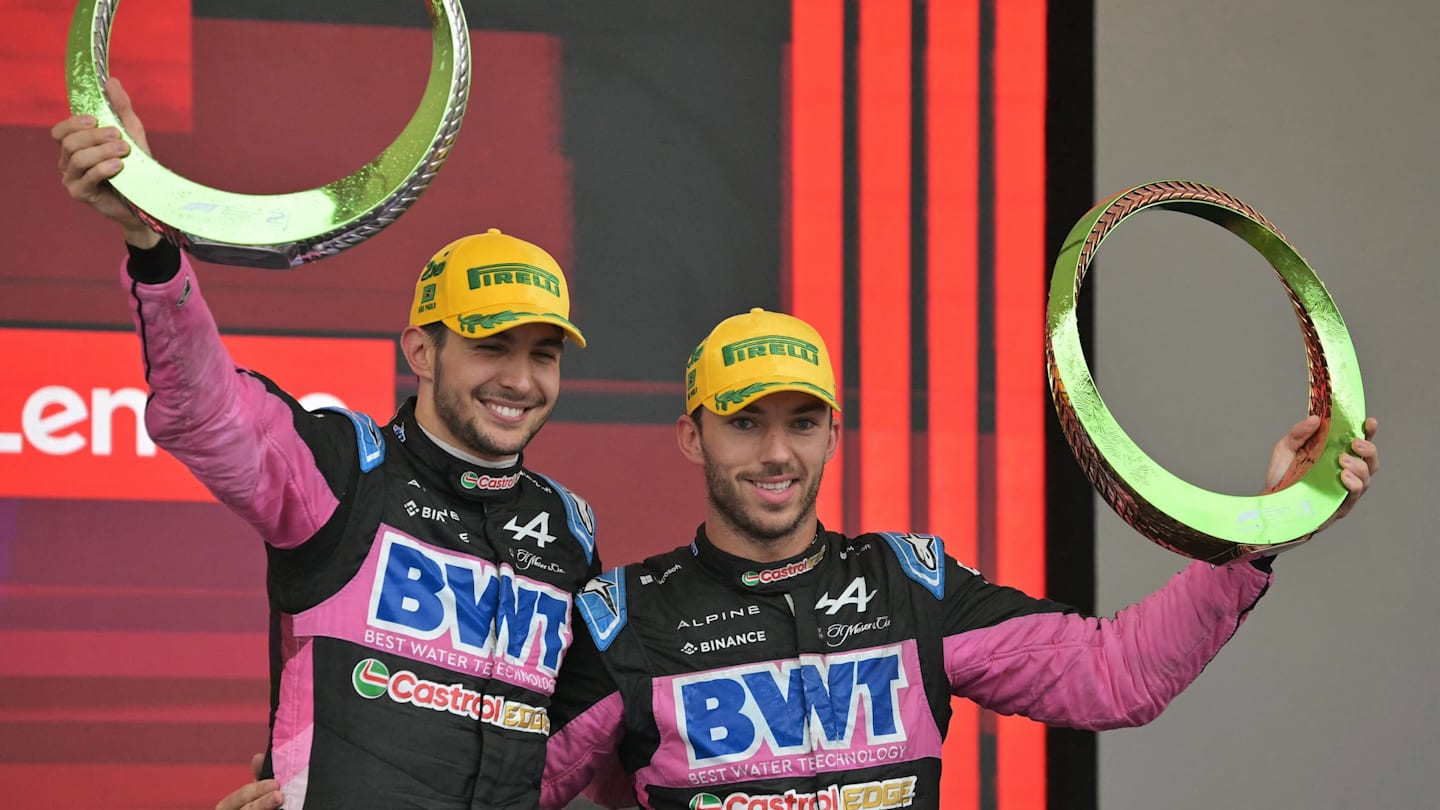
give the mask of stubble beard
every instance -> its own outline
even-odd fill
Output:
[[[477,426],[475,417],[466,415],[465,403],[467,399],[455,391],[448,390],[443,383],[442,365],[437,357],[434,370],[433,387],[433,398],[436,415],[452,437],[460,443],[461,448],[481,457],[501,457],[519,454],[549,418],[550,412],[544,410],[538,420],[523,435],[511,442],[503,444],[499,439],[482,433]],[[484,397],[508,401],[507,397],[494,395],[481,386],[477,386],[468,393],[468,401],[480,402]],[[543,397],[540,402],[529,406],[539,411],[545,406]]]
[[[707,499],[723,522],[749,539],[759,543],[773,543],[785,539],[794,533],[800,525],[813,516],[822,478],[819,474],[813,478],[799,500],[799,508],[793,520],[781,525],[763,523],[746,510],[740,490],[743,485],[732,477],[727,477],[705,452],[705,474],[707,485]],[[785,470],[777,468],[773,470],[765,470],[766,475],[783,475]],[[770,511],[762,505],[759,510],[763,513]]]

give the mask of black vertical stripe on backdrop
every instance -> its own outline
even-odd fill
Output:
[[[859,525],[860,499],[848,495],[860,492],[860,460],[858,436],[861,414],[858,394],[861,383],[859,353],[859,209],[858,102],[859,0],[846,0],[844,7],[843,124],[842,209],[843,241],[842,269],[843,277],[843,306],[842,325],[844,390],[843,394],[844,420],[849,440],[842,442],[845,477],[842,501],[847,532]]]
[[[775,35],[789,27],[778,19],[771,37],[740,40],[699,34],[682,36],[650,30],[637,18],[634,30],[624,34],[571,34],[561,39],[562,132],[560,150],[570,161],[575,272],[571,274],[571,293],[584,318],[585,335],[599,350],[566,354],[566,374],[576,379],[679,381],[688,352],[722,319],[754,308],[779,309],[782,209],[782,40]],[[595,409],[620,420],[625,409]],[[720,5],[714,13],[728,16],[728,6]],[[677,402],[668,401],[672,422]]]
[[[994,0],[982,0],[980,5],[978,85],[979,89],[976,241],[978,278],[977,335],[978,356],[977,361],[977,429],[980,434],[993,434],[995,430],[996,343],[995,338],[995,209],[995,116],[994,81],[995,21]]]
[[[1046,200],[1046,262],[1057,256],[1069,229],[1092,204],[1094,181],[1094,4],[1089,0],[1050,0],[1047,19]],[[1093,492],[1065,442],[1052,407],[1047,407],[1045,442],[1046,464],[1046,581],[1050,597],[1090,614],[1095,610],[1095,520]],[[1092,732],[1053,728],[1047,730],[1047,806],[1053,810],[1095,810],[1098,806],[1098,768],[1097,735]],[[1077,303],[1081,341],[1091,358],[1091,296],[1082,296]]]
[[[976,209],[975,234],[977,275],[976,336],[976,429],[977,435],[994,437],[995,431],[995,278],[994,214],[995,198],[995,120],[993,83],[995,38],[993,0],[983,0],[980,5],[977,58],[978,98],[977,122]],[[984,533],[984,526],[993,526],[994,497],[977,497],[977,551],[981,570],[995,570],[995,538]],[[993,462],[981,455],[979,477],[987,481],[993,479]]]
[[[929,386],[927,330],[930,316],[927,278],[929,221],[928,200],[927,79],[928,25],[926,0],[912,0],[910,114],[910,244],[911,266],[910,280],[911,372],[910,378],[911,426],[912,446],[924,444],[929,428]],[[927,513],[930,495],[930,480],[925,468],[915,463],[928,458],[927,453],[913,452],[920,447],[912,447],[912,462],[911,524],[929,530]],[[934,350],[943,352],[945,347],[939,346]]]
[[[996,343],[995,338],[995,134],[994,55],[996,46],[995,29],[995,0],[981,0],[978,33],[978,76],[979,106],[977,119],[978,139],[976,244],[978,279],[977,302],[977,434],[982,436],[995,434]],[[998,753],[994,725],[982,716],[979,749],[979,810],[998,810],[997,769]],[[997,506],[993,487],[982,487],[977,494],[977,547],[981,570],[994,570],[996,561],[995,512]],[[994,481],[994,452],[979,458],[979,477],[985,481]]]

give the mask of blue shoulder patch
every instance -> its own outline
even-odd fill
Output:
[[[596,519],[593,510],[585,500],[547,476],[533,471],[527,471],[547,482],[559,495],[566,508],[568,529],[585,550],[587,562],[593,562],[595,554]]]
[[[383,462],[385,453],[385,445],[382,433],[374,420],[366,414],[353,412],[339,407],[327,407],[319,409],[343,415],[350,419],[356,431],[361,473],[368,473]]]
[[[603,573],[588,582],[577,595],[576,606],[587,625],[598,649],[605,651],[627,622],[627,608],[625,594],[624,565]]]
[[[925,587],[938,599],[944,598],[944,558],[943,541],[937,536],[924,534],[880,532],[898,558],[902,568],[908,576]]]

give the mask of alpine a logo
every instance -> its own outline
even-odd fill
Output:
[[[398,670],[392,674],[387,666],[376,658],[360,660],[352,671],[352,687],[363,699],[372,700],[387,696],[394,702],[470,718],[503,728],[548,735],[550,724],[547,711],[499,696],[487,695],[466,688],[460,684],[443,684],[423,679],[408,670]]]
[[[546,511],[541,511],[522,527],[518,522],[518,515],[512,515],[503,528],[512,533],[513,539],[517,542],[528,539],[533,541],[542,549],[549,543],[555,540],[557,536],[550,534],[549,525],[550,513]]]
[[[519,479],[519,473],[503,476],[480,475],[472,471],[468,470],[461,474],[459,480],[462,487],[468,490],[497,491],[513,488]]]
[[[869,602],[876,596],[876,592],[868,589],[866,581],[863,576],[857,576],[851,582],[839,598],[832,598],[827,590],[815,604],[816,608],[825,610],[826,615],[835,615],[838,611],[847,606],[852,607],[859,613],[867,612]]]
[[[914,800],[915,775],[852,785],[833,785],[814,793],[803,793],[792,790],[781,794],[758,794],[736,793],[720,796],[710,793],[699,793],[692,798],[688,806],[692,810],[882,810],[911,806]]]
[[[819,552],[807,558],[780,567],[758,571],[749,571],[741,575],[741,582],[747,586],[753,587],[759,585],[782,581],[801,575],[815,568],[824,556],[823,547]]]

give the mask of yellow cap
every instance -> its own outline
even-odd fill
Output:
[[[409,324],[417,327],[440,321],[462,336],[475,338],[489,336],[528,322],[552,323],[563,329],[581,348],[587,344],[582,332],[569,320],[570,300],[567,281],[555,260],[540,247],[492,228],[483,234],[462,237],[441,249],[427,264],[417,283]]]
[[[726,414],[743,408],[758,398],[780,391],[798,391],[814,395],[836,410],[840,410],[835,393],[835,379],[828,351],[818,332],[804,321],[789,315],[754,308],[748,313],[731,317],[721,322],[693,352],[686,365],[686,412],[691,413],[701,404],[717,414]]]

